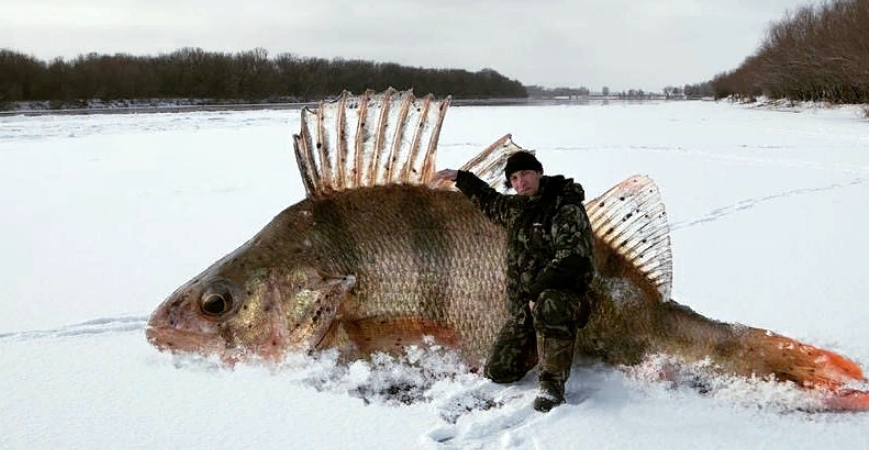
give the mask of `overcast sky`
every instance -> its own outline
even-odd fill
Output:
[[[302,56],[358,58],[416,66],[456,68],[474,71],[490,67],[527,85],[588,87],[597,92],[603,85],[619,91],[634,88],[659,91],[665,86],[704,81],[723,71],[733,69],[757,49],[769,24],[784,17],[785,12],[813,2],[809,0],[525,0],[482,1],[478,0],[415,0],[380,2],[373,0],[247,0],[236,2],[213,0],[0,0],[0,47],[24,52],[45,60],[91,52],[145,54],[167,53],[182,47],[200,47],[209,51],[236,51],[262,47],[272,55],[289,52]]]

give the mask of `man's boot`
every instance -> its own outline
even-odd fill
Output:
[[[572,364],[575,339],[546,337],[538,332],[537,341],[539,364],[539,393],[534,402],[534,409],[541,412],[547,412],[564,402],[565,383],[569,375]]]

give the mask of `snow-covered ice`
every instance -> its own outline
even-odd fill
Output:
[[[543,416],[529,408],[535,383],[531,374],[515,386],[498,386],[464,370],[448,352],[413,348],[405,358],[338,365],[333,355],[289,358],[281,368],[245,365],[229,370],[210,360],[167,356],[148,346],[142,329],[149,313],[178,286],[248,239],[283,208],[304,198],[304,191],[293,160],[291,134],[299,129],[298,110],[137,115],[0,117],[0,406],[0,449],[172,448],[707,448],[868,448],[869,414],[820,414],[803,412],[806,396],[786,385],[759,381],[707,380],[714,388],[702,390],[590,365],[575,368],[567,387],[568,403]],[[857,108],[810,108],[781,111],[714,102],[612,103],[607,105],[451,107],[441,135],[438,168],[455,167],[508,131],[521,146],[536,149],[548,172],[575,176],[593,196],[635,173],[647,174],[659,183],[672,225],[675,299],[712,318],[766,328],[846,355],[865,365],[869,364],[869,317],[865,222],[869,217],[869,124]]]

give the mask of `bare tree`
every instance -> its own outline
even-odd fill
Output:
[[[775,99],[783,98],[795,101],[827,101],[837,103],[869,103],[869,36],[866,25],[869,21],[869,0],[832,0],[824,3],[802,7],[793,12],[787,12],[782,20],[769,26],[763,41],[755,54],[747,57],[738,68],[715,76],[711,82],[717,98],[730,97],[750,100],[762,95]]]
[[[430,69],[380,62],[341,59],[301,58],[291,54],[283,54],[273,58],[262,47],[233,54],[206,52],[199,48],[183,48],[172,53],[155,56],[105,55],[90,53],[68,61],[57,59],[47,63],[11,50],[0,50],[0,103],[20,101],[49,100],[61,103],[94,99],[189,98],[257,101],[290,98],[301,100],[322,99],[339,94],[345,89],[360,93],[368,88],[382,90],[390,86],[463,98],[527,97],[527,90],[520,82],[510,79],[490,68],[474,72],[456,69]]]

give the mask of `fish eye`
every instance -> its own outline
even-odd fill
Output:
[[[219,318],[231,312],[241,299],[233,294],[236,292],[232,283],[227,280],[221,279],[217,279],[208,283],[207,288],[202,291],[199,300],[199,306],[202,313],[208,316]]]
[[[201,302],[201,311],[207,315],[219,316],[229,312],[232,308],[232,297],[229,291],[221,294],[213,293],[206,295]]]

